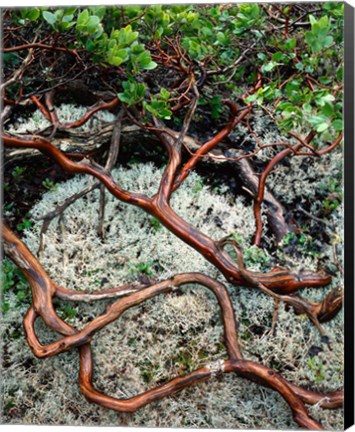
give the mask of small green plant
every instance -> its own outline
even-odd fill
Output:
[[[260,18],[261,10],[260,6],[256,3],[246,3],[238,5],[238,9],[237,20],[235,20],[235,34],[240,35],[247,31],[257,23]]]
[[[149,262],[140,262],[135,264],[131,263],[130,264],[130,270],[129,270],[132,275],[144,274],[148,276],[152,276],[153,275],[153,271],[151,267],[151,263]]]
[[[155,364],[148,360],[145,362],[141,362],[137,365],[140,367],[141,371],[141,375],[146,384],[150,384],[154,379],[157,375],[159,371],[159,365]]]
[[[57,311],[62,319],[65,320],[70,321],[74,319],[77,314],[77,309],[72,306],[70,304],[63,307],[59,307],[58,306]]]
[[[34,21],[38,19],[40,15],[40,9],[38,8],[33,7],[31,8],[27,8],[19,9],[19,14],[20,18],[17,22],[21,25],[27,24],[30,21]]]
[[[119,29],[112,27],[118,23],[113,21],[108,17],[106,17],[106,7],[102,6],[97,6],[79,10],[76,8],[64,8],[51,11],[47,10],[42,11],[42,18],[47,23],[58,33],[69,32],[72,27],[75,28],[76,37],[78,44],[84,47],[89,52],[93,53],[93,60],[102,64],[108,64],[114,66],[119,66],[124,63],[128,64],[128,69],[134,73],[138,73],[143,70],[149,70],[153,69],[158,65],[152,60],[150,51],[146,50],[143,44],[138,43],[139,32],[132,29],[131,24]],[[31,18],[36,19],[39,17],[32,13]]]
[[[341,201],[335,196],[333,196],[329,199],[324,200],[323,205],[323,209],[325,213],[330,213],[336,209],[341,203]]]
[[[2,301],[2,312],[5,313],[9,310],[10,306],[8,299],[7,293],[11,290],[15,293],[16,299],[15,307],[19,307],[26,304],[30,304],[30,298],[31,296],[29,283],[25,277],[22,273],[12,262],[5,258],[2,263],[2,294],[3,292]]]
[[[159,94],[151,96],[150,103],[145,98],[147,91],[147,86],[143,83],[138,82],[133,79],[129,79],[131,80],[122,82],[123,92],[118,93],[118,98],[123,102],[130,106],[136,105],[142,103],[145,110],[154,116],[158,118],[165,119],[170,119],[172,114],[169,108],[168,101],[170,96],[170,92],[163,88],[161,88]]]
[[[319,257],[321,253],[317,249],[315,245],[314,239],[307,233],[309,228],[303,225],[301,233],[297,234],[291,232],[286,234],[282,241],[282,246],[293,246],[297,248],[302,254],[307,255],[314,257]]]
[[[241,234],[237,233],[233,233],[228,236],[228,238],[235,241],[239,247],[243,255],[244,263],[246,267],[252,266],[257,264],[264,265],[270,262],[270,256],[265,253],[264,250],[254,245],[250,246],[246,245],[242,245],[245,243],[243,238]],[[230,245],[226,245],[226,249],[232,258],[233,260],[237,261],[237,256],[234,249]]]
[[[337,209],[342,202],[343,198],[343,194],[341,182],[339,179],[332,177],[327,180],[327,181],[320,184],[320,190],[325,197],[323,204],[323,210],[326,215]]]
[[[203,189],[203,181],[200,179],[197,181],[196,182],[192,188],[192,193],[196,195]]]
[[[270,258],[263,250],[258,247],[254,245],[252,246],[243,250],[244,256],[245,265],[247,266],[251,265],[259,264],[264,265],[270,262]]]
[[[229,235],[229,238],[236,241],[239,245],[242,245],[244,241],[242,235],[238,233],[231,233],[233,234]]]
[[[194,360],[193,356],[189,350],[181,350],[176,356],[175,355],[171,361],[172,365],[179,368],[181,370],[188,373],[196,369],[198,366]]]
[[[14,179],[14,180],[18,181],[22,179],[24,172],[26,171],[26,167],[22,167],[18,166],[12,171],[12,175]]]
[[[308,366],[309,366],[314,378],[315,382],[318,383],[322,382],[326,377],[326,373],[325,373],[323,364],[321,362],[318,357],[312,357],[308,362]]]
[[[149,223],[153,231],[155,232],[159,231],[162,227],[162,225],[159,220],[154,217],[152,217],[149,219]]]
[[[146,89],[146,85],[143,83],[139,83],[133,80],[129,81],[122,81],[123,92],[118,93],[118,98],[123,102],[130,106],[137,104],[143,101],[145,95]]]
[[[296,234],[292,232],[288,232],[284,237],[282,241],[282,244],[285,246],[289,245],[293,242],[297,242],[297,236]]]
[[[170,92],[163,88],[162,87],[159,94],[151,97],[151,102],[144,101],[143,104],[144,108],[153,115],[159,118],[164,119],[170,119],[172,113],[169,109],[168,100],[170,96]]]
[[[97,274],[101,272],[101,269],[95,269],[91,270],[87,270],[82,273],[87,276],[91,276]]]
[[[14,204],[15,203],[11,202],[4,205],[4,212],[11,212],[14,208]]]
[[[15,402],[14,402],[13,398],[8,398],[5,402],[3,406],[4,413],[9,413],[10,410],[16,406]]]
[[[311,24],[312,29],[305,34],[306,41],[313,53],[317,53],[330,46],[333,42],[333,37],[328,34],[331,28],[331,24],[328,16],[323,16],[317,21],[313,15],[309,15],[309,20]]]
[[[224,111],[222,101],[222,97],[218,95],[219,96],[213,96],[209,102],[211,113],[213,119],[218,119],[223,112]]]
[[[27,212],[25,216],[19,224],[17,224],[17,230],[19,231],[23,231],[26,229],[30,229],[34,223],[29,220],[29,219],[31,215],[30,212]]]
[[[57,32],[67,30],[74,26],[77,23],[74,20],[74,15],[76,11],[76,8],[65,8],[63,9],[58,9],[53,13],[49,11],[42,11],[42,15],[45,21]]]
[[[57,186],[54,182],[47,178],[42,182],[42,185],[47,189],[51,191],[55,191],[57,190]]]
[[[136,346],[137,342],[136,338],[130,338],[128,341],[128,345],[133,347]]]

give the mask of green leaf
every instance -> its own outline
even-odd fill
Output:
[[[161,100],[167,101],[170,97],[170,92],[164,88],[162,88],[161,87],[159,96]]]
[[[326,115],[326,116],[330,117],[332,116],[334,112],[334,108],[333,105],[328,102],[323,106],[322,110],[322,114]]]
[[[324,47],[328,47],[332,44],[334,39],[333,38],[332,36],[327,36],[325,39],[324,43]]]
[[[118,56],[112,56],[111,58],[110,56],[109,62],[111,65],[116,66],[120,66],[124,61],[124,59]]]
[[[146,88],[145,84],[136,82],[137,81],[125,81],[121,83],[124,90],[122,93],[118,93],[118,97],[122,102],[126,103],[130,106],[138,103],[141,102],[144,97],[146,89]]]
[[[217,40],[218,44],[223,45],[225,45],[229,43],[230,39],[226,34],[222,32],[218,32],[217,35]]]
[[[286,55],[281,52],[277,52],[272,55],[272,60],[273,62],[288,61],[289,59]]]
[[[338,80],[341,81],[343,80],[343,68],[341,65],[337,71],[336,75]]]
[[[309,17],[312,28],[311,32],[306,32],[305,37],[306,41],[310,48],[311,48],[312,52],[317,53],[330,46],[333,41],[333,37],[327,35],[330,29],[330,22],[327,16],[322,17],[317,21],[313,15]]]
[[[295,106],[289,102],[282,102],[277,106],[277,110],[285,112],[294,112],[295,110]]]
[[[263,53],[258,53],[257,56],[259,59],[265,62],[267,59],[267,55]]]
[[[86,9],[79,13],[77,20],[77,24],[80,26],[84,26],[82,25],[86,24],[89,19],[89,11]]]
[[[332,94],[328,93],[327,94],[322,94],[320,97],[316,97],[315,100],[317,104],[323,107],[326,103],[334,102],[335,98]]]
[[[62,22],[64,22],[68,23],[72,21],[74,16],[72,15],[64,15],[62,19]]]
[[[307,113],[311,113],[312,109],[312,108],[311,104],[307,102],[308,103],[303,104],[303,110],[307,112]]]
[[[308,118],[309,123],[316,126],[321,124],[327,122],[328,119],[327,116],[323,115],[319,115],[317,116],[315,115]]]
[[[340,131],[339,132],[343,130],[343,121],[339,119],[337,119],[332,122],[332,126],[336,131]]]
[[[143,67],[151,61],[151,57],[150,52],[146,51],[143,51],[142,53],[137,56],[137,60],[139,64]]]
[[[280,122],[281,129],[282,128],[287,132],[291,130],[293,128],[294,124],[292,117],[288,117],[284,119]]]
[[[320,133],[324,131],[329,128],[329,124],[327,123],[321,123],[316,127],[316,131]]]
[[[15,65],[19,63],[19,60],[16,54],[11,52],[9,53],[2,53],[2,57],[4,64],[7,63],[13,65]]]
[[[313,15],[310,15],[309,18],[310,22],[312,26],[313,28],[313,26],[317,21]]]
[[[117,95],[120,101],[124,103],[130,104],[131,100],[131,99],[127,94],[123,93],[118,93]]]
[[[285,48],[289,50],[293,50],[295,48],[296,44],[296,40],[297,39],[294,38],[286,40],[285,44]]]
[[[95,33],[98,29],[99,24],[100,22],[100,18],[97,16],[90,16],[87,22],[86,23],[87,30],[89,34],[91,34]]]
[[[333,79],[333,77],[326,77],[324,76],[319,78],[319,82],[324,85],[327,85],[332,83]]]
[[[97,26],[100,22],[100,18],[97,16],[94,15],[90,16],[86,24],[89,26]]]
[[[269,72],[273,70],[277,65],[277,63],[276,63],[272,61],[264,65],[263,66],[262,68],[263,72]]]
[[[61,29],[65,30],[69,30],[68,29],[75,25],[75,22],[61,22],[60,25]]]
[[[164,32],[164,28],[163,27],[159,27],[155,32],[155,37],[158,39],[160,39]]]
[[[104,17],[106,12],[106,7],[104,6],[94,6],[89,8],[93,15],[95,15],[99,17],[101,21]]]
[[[64,10],[63,9],[59,9],[55,11],[54,14],[56,17],[57,21],[61,21],[62,18],[64,14]]]
[[[89,39],[89,41],[88,39],[85,45],[86,50],[89,52],[93,51],[95,49],[95,45],[93,41]]]
[[[76,7],[68,7],[70,8],[65,8],[64,11],[64,16],[68,16],[69,15],[73,16],[75,13],[77,9]]]
[[[129,58],[127,49],[121,49],[117,50],[116,47],[114,47],[110,49],[108,53],[107,58],[108,63],[113,65],[114,66],[119,66]]]
[[[122,49],[115,51],[115,56],[122,58],[124,62],[125,61],[128,60],[129,56],[128,54],[128,50],[125,48],[123,49]]]
[[[143,69],[147,70],[151,70],[156,68],[157,67],[157,63],[153,61],[151,61],[151,62],[143,67]]]
[[[170,119],[172,114],[170,110],[166,106],[165,102],[161,101],[157,101],[155,100],[150,103],[146,102],[144,102],[144,106],[146,110],[150,112],[153,115],[159,118],[166,119]]]
[[[129,45],[133,43],[138,37],[139,33],[134,31],[133,33],[130,25],[129,25],[124,28],[120,30],[119,34],[119,38],[118,40],[120,45]]]
[[[258,94],[255,93],[245,98],[245,101],[249,103],[254,101],[258,98]]]
[[[21,14],[22,18],[27,19],[31,21],[34,21],[39,18],[40,14],[40,9],[38,8],[32,8],[28,9],[23,9],[21,10]]]
[[[47,22],[52,26],[57,22],[57,18],[55,14],[52,13],[47,11],[43,11],[42,14],[42,15],[46,22]]]
[[[139,43],[135,41],[132,45],[131,44],[130,50],[132,54],[138,55],[144,52],[145,50],[145,48],[143,44],[139,44]]]
[[[134,65],[139,67],[139,69],[143,69],[147,70],[154,69],[157,65],[158,64],[152,61],[150,52],[145,50],[139,54],[136,58],[132,58],[132,61]]]
[[[209,103],[210,104],[212,117],[214,119],[218,119],[223,111],[221,100],[222,99],[220,95],[215,95],[217,96],[212,97]]]

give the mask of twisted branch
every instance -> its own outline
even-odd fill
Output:
[[[136,205],[155,217],[168,229],[200,253],[210,262],[218,268],[229,282],[235,285],[251,286],[250,282],[241,274],[235,264],[226,258],[225,254],[221,253],[218,243],[214,241],[176,214],[169,205],[168,199],[170,195],[171,181],[162,181],[158,194],[151,198],[141,194],[127,191],[120,187],[106,170],[99,165],[91,163],[88,159],[78,162],[74,162],[48,141],[41,138],[37,141],[11,137],[4,135],[3,140],[5,146],[21,148],[34,148],[55,160],[61,168],[70,173],[89,174],[99,179],[106,188],[118,199],[129,204]],[[253,274],[256,280],[275,292],[288,294],[306,286],[313,287],[319,287],[327,285],[331,282],[331,276],[320,272],[316,273],[307,271],[296,273],[284,269],[265,273],[254,272]],[[169,135],[161,132],[161,136],[167,148],[171,153],[170,161],[166,169],[166,178],[172,178],[177,168],[180,156],[174,147],[175,140]]]

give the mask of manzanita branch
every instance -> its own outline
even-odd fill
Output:
[[[181,239],[203,255],[206,259],[218,268],[229,282],[235,285],[251,286],[249,282],[239,272],[237,267],[226,258],[225,254],[220,251],[218,244],[176,214],[169,205],[168,198],[169,182],[161,184],[160,193],[151,198],[144,195],[122,189],[106,171],[98,165],[94,165],[85,159],[80,162],[73,162],[48,141],[41,138],[37,141],[31,140],[25,140],[4,135],[3,139],[4,145],[20,148],[34,148],[54,159],[67,173],[84,173],[92,175],[99,179],[111,193],[121,201],[138,206],[150,214],[155,216],[162,224]],[[320,272],[314,273],[309,271],[294,273],[288,270],[279,270],[264,273],[254,272],[254,277],[268,288],[279,293],[289,294],[307,286],[312,287],[318,287],[328,285],[331,281],[331,276]],[[173,156],[167,169],[175,169],[173,165],[177,160],[178,156],[174,147],[175,140],[169,135],[164,133],[162,137],[166,143],[166,147],[171,149]]]

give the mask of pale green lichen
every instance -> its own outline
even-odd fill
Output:
[[[11,123],[5,127],[8,132],[20,134],[35,133],[44,129],[50,126],[50,122],[45,118],[41,111],[38,109],[33,112],[30,115],[18,118],[15,123]],[[62,104],[56,107],[56,111],[59,121],[64,124],[76,121],[82,118],[87,113],[87,107],[74,105],[75,104]],[[104,123],[114,122],[115,116],[107,110],[102,110],[95,113],[89,120],[77,129],[79,132],[87,132],[91,131]]]

